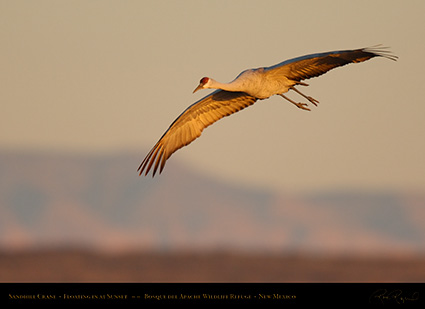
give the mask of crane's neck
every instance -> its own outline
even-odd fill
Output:
[[[243,91],[245,90],[241,87],[242,85],[235,80],[229,83],[221,83],[215,80],[210,78],[209,82],[208,83],[207,88],[215,89],[219,89],[227,91],[236,92]]]

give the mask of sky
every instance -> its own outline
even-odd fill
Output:
[[[222,82],[232,81],[244,69],[273,65],[288,59],[312,53],[343,49],[351,49],[383,44],[400,58],[397,62],[381,58],[336,69],[320,77],[307,81],[311,86],[301,89],[321,102],[318,108],[313,107],[311,112],[300,110],[278,96],[258,102],[253,106],[218,122],[204,131],[201,138],[175,153],[169,160],[161,177],[167,177],[167,167],[173,164],[182,164],[225,182],[291,192],[308,192],[339,189],[425,191],[425,99],[422,93],[425,46],[423,38],[425,1],[271,1],[94,1],[14,1],[0,0],[0,96],[2,120],[0,124],[0,151],[32,151],[53,153],[104,154],[127,152],[140,153],[140,161],[173,121],[186,107],[209,93],[207,89],[191,94],[202,76],[208,76]],[[287,94],[295,100],[303,99],[296,94]],[[140,162],[134,162],[136,178],[136,170]]]

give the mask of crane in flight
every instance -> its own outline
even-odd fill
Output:
[[[300,92],[295,86],[309,86],[301,81],[319,76],[332,69],[352,63],[363,62],[375,57],[383,57],[395,61],[398,57],[392,54],[384,47],[374,46],[374,47],[351,50],[334,51],[307,55],[285,61],[272,66],[246,70],[242,72],[230,83],[221,83],[209,77],[203,77],[199,84],[193,92],[203,89],[218,89],[191,105],[180,114],[142,161],[138,169],[140,176],[145,171],[146,176],[153,166],[152,178],[158,170],[161,173],[168,158],[177,150],[189,144],[201,135],[203,129],[224,117],[237,112],[253,104],[258,100],[266,99],[274,95],[279,95],[302,110],[310,111],[308,104],[295,102],[283,94],[292,90],[316,106],[320,102],[315,99]]]

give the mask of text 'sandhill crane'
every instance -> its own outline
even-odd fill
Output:
[[[253,104],[259,99],[266,99],[273,95],[279,95],[303,110],[310,110],[305,103],[298,103],[283,95],[290,90],[295,91],[316,106],[319,102],[315,99],[300,92],[295,85],[309,86],[301,81],[303,80],[319,76],[334,68],[348,64],[362,62],[375,57],[384,57],[395,61],[398,57],[392,54],[385,48],[372,47],[352,50],[333,51],[308,55],[288,60],[272,66],[246,70],[241,73],[231,83],[220,83],[209,77],[202,78],[199,85],[193,92],[206,88],[218,89],[190,106],[174,121],[160,139],[143,160],[138,169],[140,176],[144,170],[146,176],[153,166],[153,177],[159,168],[161,173],[168,158],[177,150],[187,145],[200,136],[203,129],[224,117],[239,111]]]

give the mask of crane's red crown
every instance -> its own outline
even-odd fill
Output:
[[[207,83],[208,83],[209,79],[208,77],[204,77],[200,80],[200,84],[204,84],[203,85]]]

